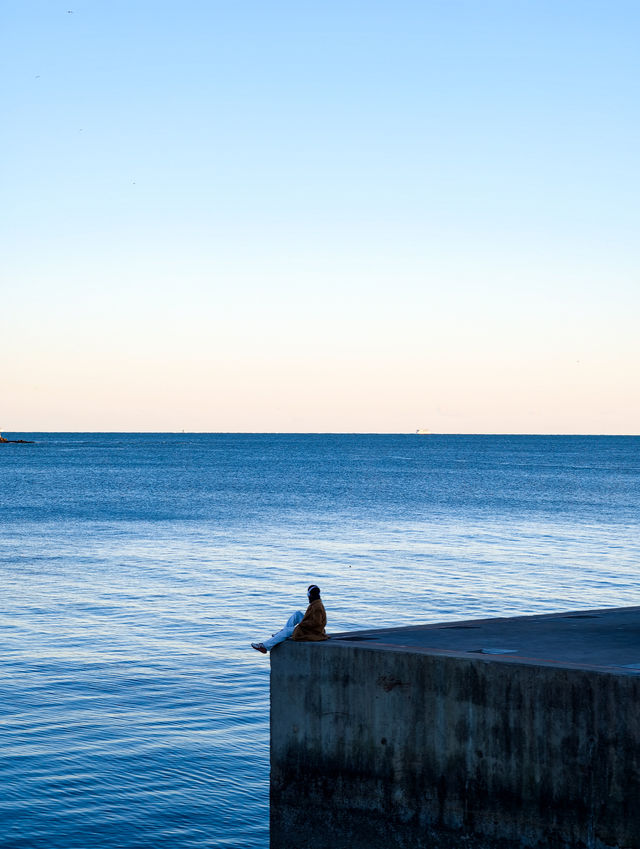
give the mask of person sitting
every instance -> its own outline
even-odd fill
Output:
[[[327,620],[324,606],[320,596],[320,588],[313,584],[308,587],[307,594],[309,604],[305,613],[297,611],[291,615],[283,628],[269,639],[258,643],[251,643],[251,647],[260,652],[265,654],[278,644],[290,638],[296,641],[320,641],[328,639],[325,630]]]

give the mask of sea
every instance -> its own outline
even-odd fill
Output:
[[[307,585],[320,585],[331,633],[387,626],[640,604],[640,437],[578,436],[12,433],[34,444],[0,444],[0,848],[15,849],[267,849],[269,841],[269,658],[251,649],[250,643],[270,636],[295,609],[305,609]]]

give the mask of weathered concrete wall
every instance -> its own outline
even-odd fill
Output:
[[[285,642],[271,654],[271,849],[496,849],[535,847],[539,849],[638,849],[640,845],[640,680],[634,673],[611,673],[548,663],[504,661],[484,656],[429,653],[332,642],[316,644]]]

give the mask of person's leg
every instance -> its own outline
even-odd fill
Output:
[[[264,641],[261,645],[268,651],[272,649],[276,645],[288,639],[292,634],[296,626],[303,619],[303,614],[301,611],[297,611],[290,616],[283,628],[269,639]]]

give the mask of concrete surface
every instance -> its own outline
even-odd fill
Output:
[[[640,668],[640,606],[612,609],[571,612],[508,618],[483,619],[421,625],[410,627],[353,632],[333,635],[333,642],[356,643],[380,649],[399,648],[425,652],[470,653],[485,653],[495,655],[496,660],[555,664],[616,670]]]
[[[325,643],[284,643],[271,654],[271,848],[278,849],[509,849],[640,849],[640,607],[500,619],[453,622],[334,635]]]

